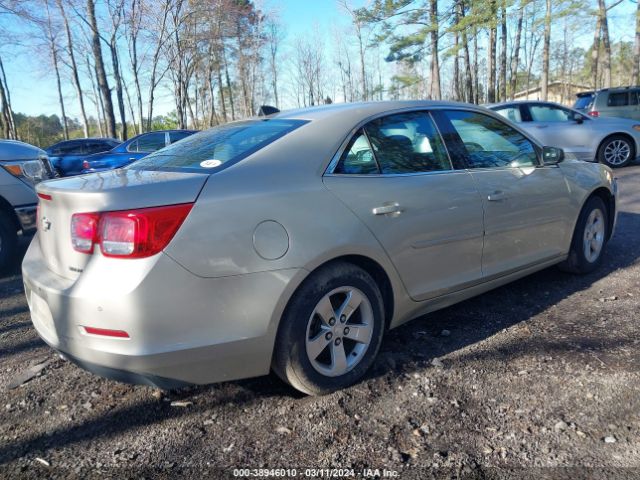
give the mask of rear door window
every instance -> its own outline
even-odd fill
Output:
[[[610,93],[608,98],[607,105],[611,107],[616,107],[627,106],[629,103],[629,96],[627,92],[615,92]]]
[[[167,147],[161,151],[150,155],[139,161],[132,163],[128,168],[152,170],[183,170],[206,171],[239,161],[291,132],[308,122],[303,120],[273,118],[273,119],[250,120],[225,124],[193,135]]]
[[[193,134],[193,132],[169,132],[170,143],[174,143],[187,137]]]
[[[165,132],[154,132],[156,133],[151,133],[140,136],[137,141],[130,145],[129,151],[146,152],[153,152],[160,149],[165,147],[166,143],[166,139]]]
[[[424,111],[418,111],[392,115],[373,120],[364,127],[370,141],[382,174],[399,174],[451,170],[452,168],[442,140],[429,114]]]

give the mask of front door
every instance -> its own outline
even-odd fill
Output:
[[[573,227],[568,220],[572,217],[573,210],[568,189],[559,166],[544,166],[539,162],[538,153],[533,143],[511,126],[491,116],[476,112],[459,110],[446,110],[438,113],[437,117],[442,130],[450,132],[447,136],[448,142],[453,143],[449,150],[457,153],[465,159],[467,170],[474,180],[481,195],[484,212],[484,245],[482,261],[483,277],[488,278],[497,276],[561,256],[568,251]]]
[[[423,111],[392,115],[374,120],[356,132],[332,173],[324,176],[325,185],[360,218],[378,240],[393,262],[410,296],[415,300],[425,300],[481,281],[481,266],[483,222],[482,202],[470,172],[453,169],[443,143],[429,114]]]

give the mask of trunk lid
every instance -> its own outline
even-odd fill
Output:
[[[105,212],[195,202],[209,174],[194,173],[151,171],[123,169],[44,182],[38,185],[36,189],[39,195],[38,241],[48,268],[57,274],[68,279],[76,279],[93,256],[74,251],[71,240],[71,216],[76,213]],[[98,249],[94,249],[93,255],[101,255]]]

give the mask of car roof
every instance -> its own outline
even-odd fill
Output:
[[[385,101],[371,102],[337,103],[283,111],[269,116],[269,118],[312,120],[318,120],[334,116],[338,114],[347,116],[360,117],[364,117],[397,110],[416,108],[443,107],[451,107],[462,106],[466,108],[479,108],[475,105],[466,103],[447,101],[418,100],[414,101]],[[266,117],[254,117],[259,119],[263,119]]]
[[[503,102],[482,105],[485,107],[493,110],[499,108],[521,105],[526,104],[539,104],[552,106],[570,110],[572,110],[571,108],[556,102],[547,101],[539,100],[515,100],[511,101]]]
[[[640,85],[630,86],[626,86],[610,87],[580,92],[576,94],[577,97],[597,94],[599,93],[612,92],[617,93],[625,91],[640,90]]]

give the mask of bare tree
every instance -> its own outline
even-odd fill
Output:
[[[549,70],[550,41],[551,39],[551,16],[552,0],[546,0],[546,5],[544,25],[543,57],[542,62],[541,87],[541,99],[545,102],[548,98]]]
[[[634,86],[640,84],[640,2],[638,2],[636,14],[635,38],[634,45],[633,56],[632,63],[633,61],[631,77],[631,82]]]
[[[63,22],[67,41],[67,54],[69,58],[73,82],[75,87],[83,123],[83,132],[85,137],[89,137],[89,126],[84,103],[83,93],[80,81],[77,63],[75,58],[73,37],[71,31],[68,18],[63,4],[62,0],[56,0]]]
[[[95,65],[95,71],[98,84],[101,95],[102,102],[104,106],[105,119],[107,128],[107,136],[116,138],[116,127],[110,88],[109,87],[102,54],[100,36],[97,24],[95,12],[95,5],[93,0],[87,0],[87,8],[86,6],[88,20],[92,35],[91,42]]]

